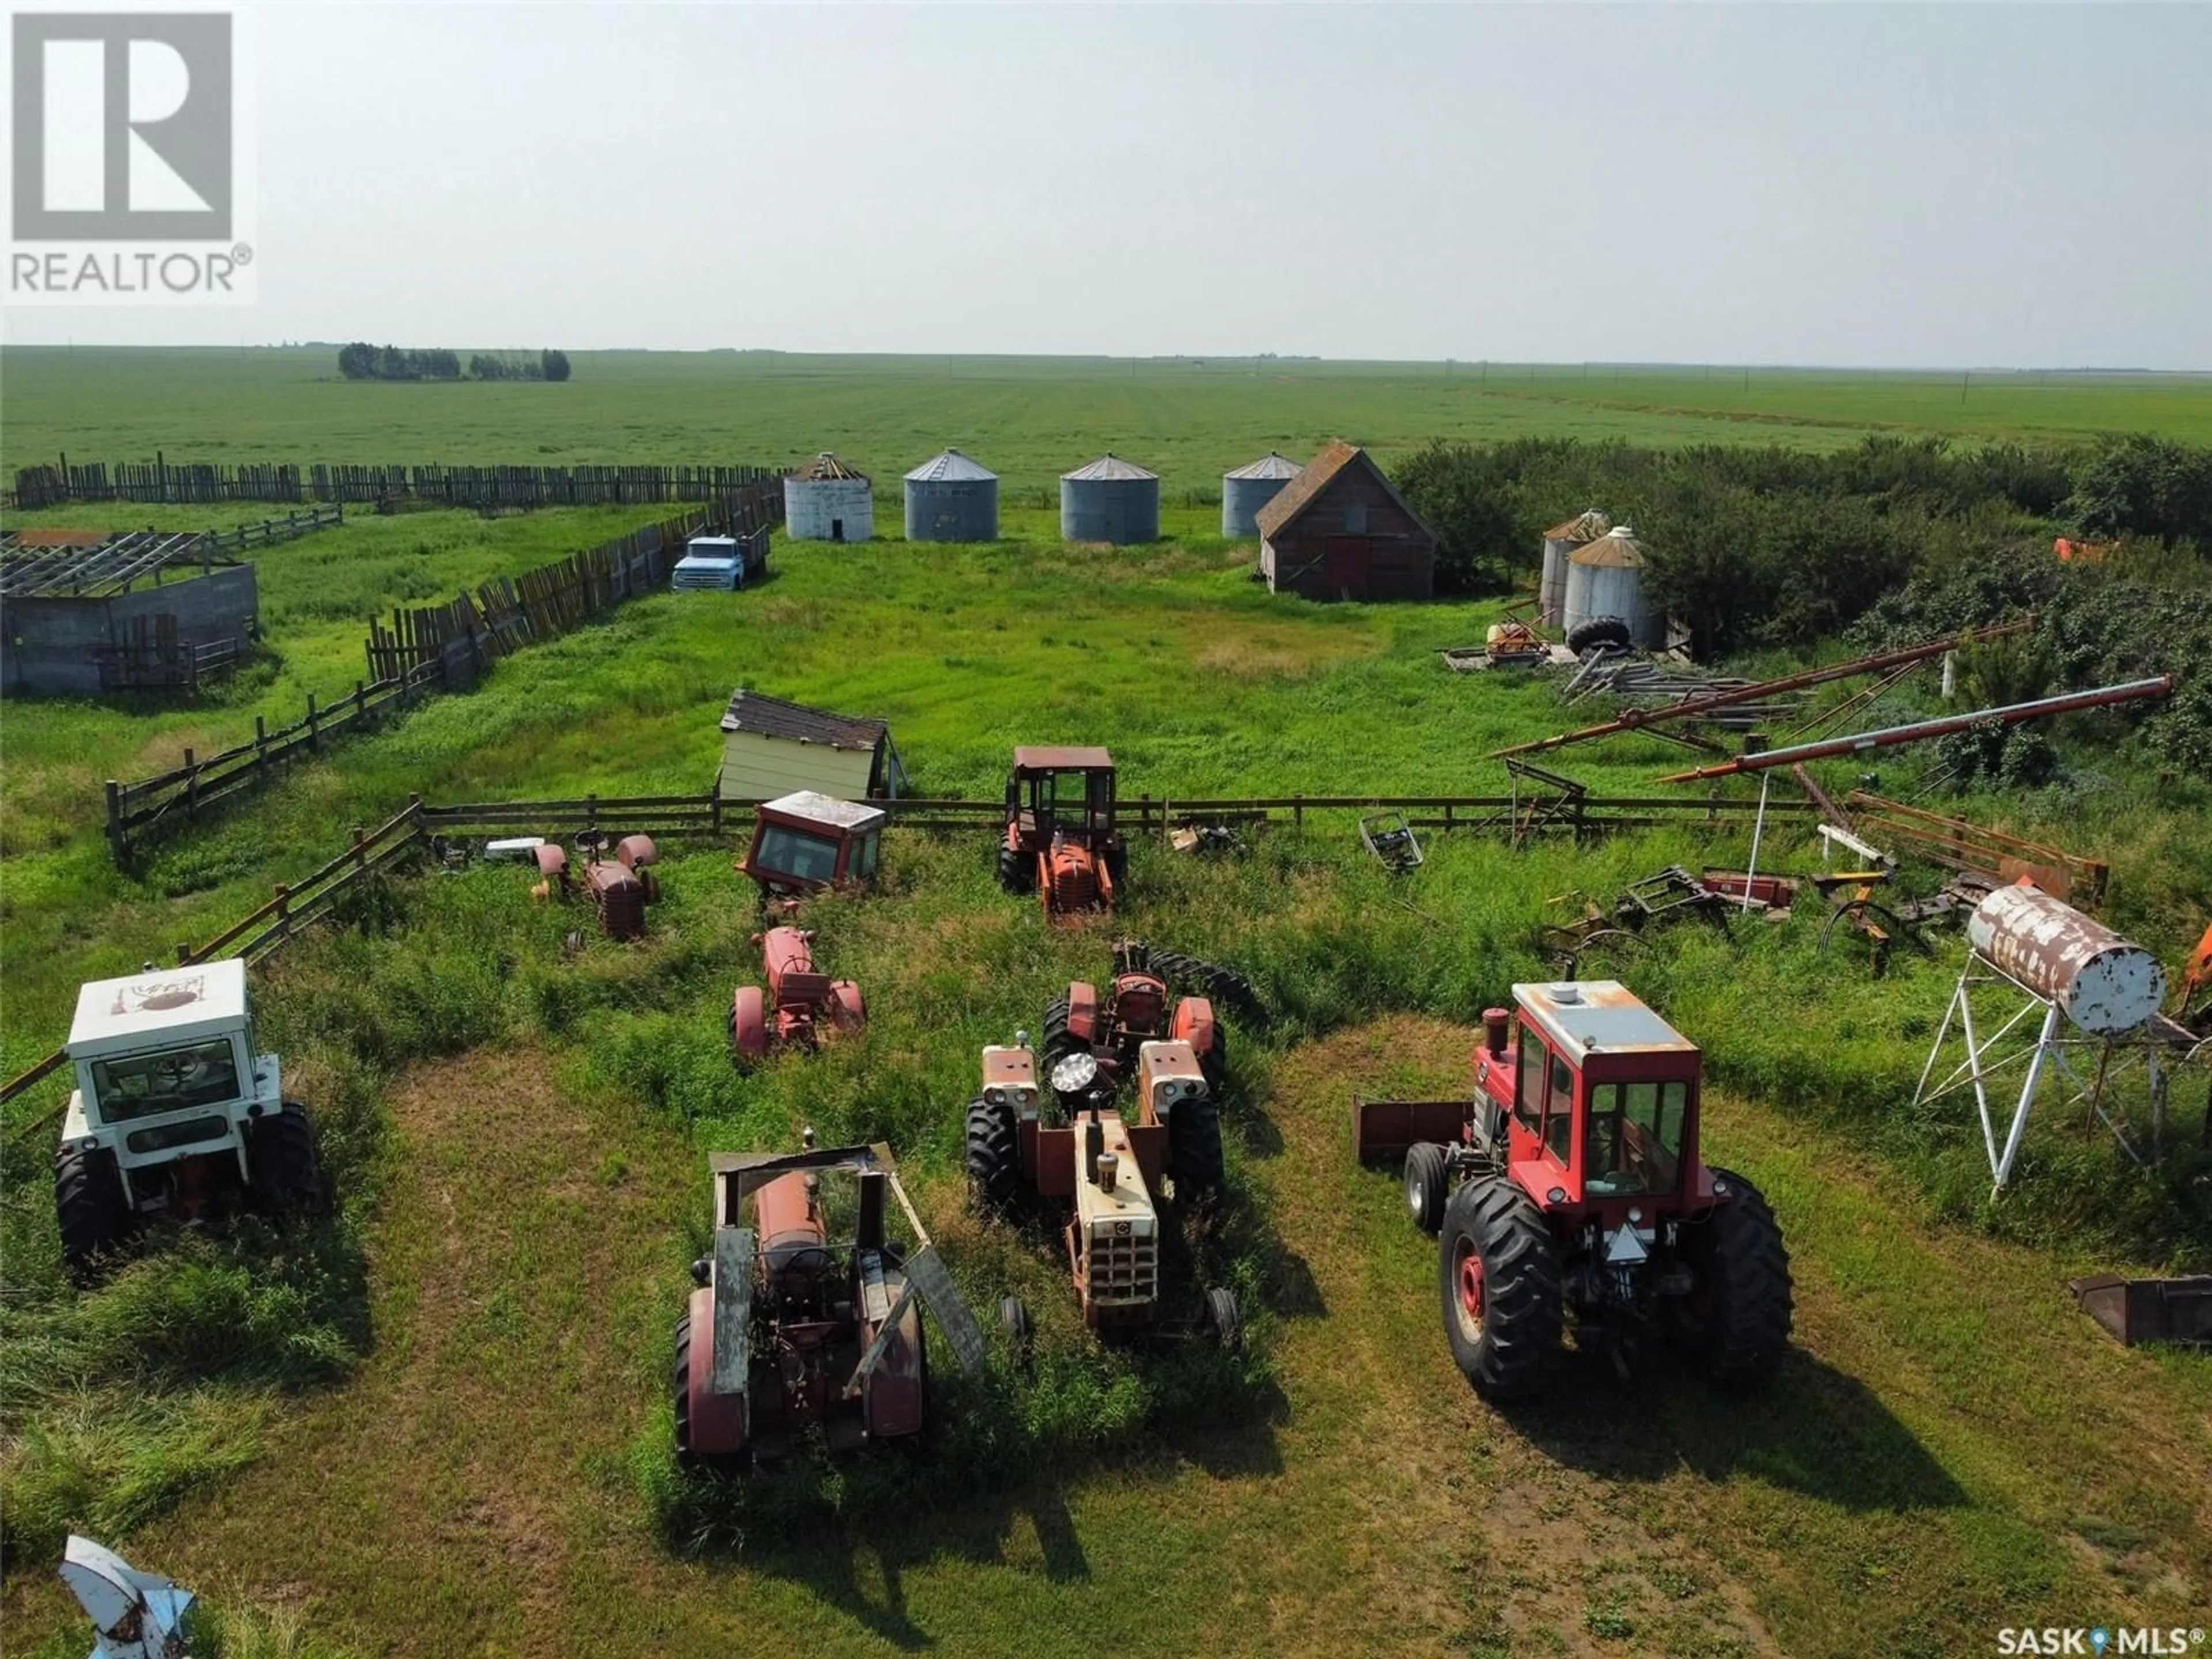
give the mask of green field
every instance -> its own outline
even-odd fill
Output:
[[[994,888],[979,839],[899,832],[878,893],[817,909],[826,959],[868,992],[865,1039],[739,1074],[721,1032],[732,982],[754,974],[752,902],[721,847],[674,848],[647,944],[563,951],[573,912],[533,907],[511,867],[402,878],[261,972],[264,1033],[321,1118],[346,1213],[310,1247],[185,1243],[77,1297],[57,1276],[41,1139],[9,1144],[0,1221],[0,1491],[9,1539],[0,1647],[58,1658],[85,1645],[49,1567],[59,1529],[87,1527],[245,1617],[307,1627],[325,1653],[1017,1653],[1364,1651],[1455,1656],[1987,1653],[2005,1626],[2202,1625],[2212,1579],[2212,1363],[2118,1346],[2071,1307],[2063,1281],[2080,1271],[2212,1263],[2212,1226],[2068,1113],[2040,1117],[2016,1192],[1993,1205],[1970,1108],[1918,1117],[1906,1105],[1960,958],[1955,940],[1879,978],[1819,945],[1819,918],[1663,934],[1628,977],[1708,1052],[1708,1154],[1766,1191],[1791,1243],[1797,1289],[1796,1349],[1768,1395],[1720,1397],[1663,1358],[1625,1379],[1577,1364],[1556,1401],[1508,1415],[1468,1392],[1437,1328],[1434,1250],[1407,1224],[1395,1179],[1349,1160],[1350,1095],[1460,1090],[1476,1012],[1546,967],[1537,926],[1669,862],[1741,864],[1746,838],[1682,830],[1515,853],[1496,836],[1432,836],[1427,867],[1395,884],[1358,848],[1349,815],[1316,815],[1219,864],[1134,848],[1128,931],[1247,969],[1278,1018],[1231,1035],[1231,1225],[1202,1249],[1258,1312],[1250,1360],[1104,1352],[1079,1333],[1045,1243],[963,1216],[957,1139],[978,1046],[1029,1024],[1070,975],[1102,973],[1110,927],[1056,930]],[[181,458],[338,459],[769,459],[832,445],[884,475],[956,441],[1028,489],[1109,444],[1168,473],[1167,539],[1143,550],[1063,548],[1048,507],[1012,504],[997,547],[776,546],[775,580],[747,593],[660,595],[501,664],[477,692],[438,699],[116,872],[98,836],[98,779],[228,740],[309,689],[350,689],[365,612],[541,562],[644,515],[369,518],[276,551],[262,565],[274,665],[212,703],[182,710],[14,702],[0,710],[5,1070],[60,1040],[76,984],[208,936],[405,800],[702,790],[735,684],[888,717],[921,793],[991,795],[1014,742],[1109,741],[1129,793],[1495,793],[1506,779],[1486,750],[1580,720],[1540,682],[1448,673],[1437,651],[1480,639],[1495,603],[1316,606],[1271,597],[1182,483],[1336,432],[1404,449],[1431,435],[1611,431],[1644,441],[1848,442],[1873,425],[2057,436],[2134,428],[2202,436],[2205,397],[2148,385],[2014,387],[2000,426],[1945,422],[1936,382],[1796,380],[1749,421],[1715,377],[1623,378],[1643,404],[1554,371],[1515,392],[1392,366],[1094,367],[583,356],[568,387],[322,385],[327,354],[116,354],[64,380],[64,354],[9,352],[7,459]],[[801,1468],[740,1496],[686,1486],[667,1455],[667,1333],[706,1226],[705,1151],[786,1143],[799,1127],[893,1139],[961,1279],[978,1300],[1018,1286],[1040,1316],[1040,1367],[944,1389],[939,1437],[921,1458]],[[1979,819],[2110,855],[2116,924],[2177,961],[2212,903],[2212,791],[2183,778],[2144,789],[2101,719],[2061,725],[2064,781],[1959,803]],[[1645,736],[1573,751],[1565,768],[1601,793],[1645,793],[1683,752]],[[1817,845],[1770,834],[1763,867],[1814,870]],[[1933,696],[1910,682],[1867,714],[1898,718]]]
[[[7,417],[0,458],[9,470],[66,453],[75,461],[281,459],[362,463],[785,462],[830,447],[872,474],[891,500],[896,475],[952,444],[1000,471],[1007,491],[1037,490],[1109,447],[1162,473],[1167,492],[1217,489],[1220,473],[1274,449],[1300,458],[1340,435],[1391,457],[1434,438],[1479,441],[1540,434],[1660,445],[1776,442],[1827,450],[1881,430],[2059,443],[2129,430],[2212,441],[2212,377],[2025,374],[1963,378],[1935,374],[1322,362],[1317,361],[805,356],[754,353],[582,353],[568,384],[393,384],[340,380],[334,347],[231,351],[15,348],[7,350]]]

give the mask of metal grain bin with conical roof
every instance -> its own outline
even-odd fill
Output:
[[[830,452],[823,452],[785,477],[786,534],[790,539],[860,543],[872,539],[873,504],[871,482],[868,477]]]
[[[1152,542],[1159,537],[1159,480],[1157,475],[1109,453],[1061,477],[1061,532],[1064,541],[1103,543],[1118,545]]]
[[[1577,549],[1607,533],[1612,527],[1608,516],[1594,507],[1544,532],[1538,616],[1540,620],[1557,626],[1564,615],[1570,557]]]
[[[1664,622],[1651,609],[1644,592],[1644,556],[1629,526],[1618,526],[1570,555],[1561,624],[1571,644],[1574,632],[1586,623],[1614,617],[1626,623],[1632,644],[1653,650],[1665,646]]]
[[[999,540],[999,480],[996,475],[954,448],[948,449],[904,475],[905,537],[910,542],[985,542]]]
[[[1299,465],[1273,452],[1267,457],[1223,475],[1222,536],[1230,538],[1257,538],[1256,514],[1301,471]]]

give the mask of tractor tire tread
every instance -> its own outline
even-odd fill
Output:
[[[965,1164],[971,1200],[986,1214],[1006,1216],[1015,1209],[1019,1195],[1020,1174],[1015,1130],[1009,1113],[979,1097],[969,1103],[965,1119]]]
[[[1761,1192],[1739,1175],[1715,1167],[1711,1174],[1730,1188],[1732,1199],[1712,1214],[1711,1268],[1716,1276],[1715,1314],[1706,1337],[1705,1369],[1710,1380],[1725,1386],[1755,1386],[1771,1378],[1787,1351],[1794,1316],[1793,1286],[1788,1255],[1778,1222]]]
[[[89,1273],[97,1257],[118,1246],[130,1233],[131,1219],[113,1152],[101,1146],[88,1152],[70,1148],[57,1152],[55,1169],[56,1210],[64,1263],[73,1275],[82,1278]]]
[[[331,1204],[312,1122],[302,1106],[286,1101],[277,1114],[258,1120],[249,1134],[250,1188],[255,1209],[277,1221],[325,1214]]]
[[[1507,1177],[1492,1176],[1462,1186],[1446,1205],[1439,1251],[1441,1291],[1446,1299],[1445,1319],[1455,1359],[1475,1388],[1487,1398],[1504,1401],[1525,1398],[1540,1390],[1559,1360],[1564,1328],[1564,1290],[1559,1252],[1543,1216],[1525,1194]],[[1452,1304],[1456,1291],[1455,1267],[1457,1239],[1470,1237],[1483,1260],[1486,1301],[1482,1340],[1473,1345],[1464,1343]]]
[[[1405,1163],[1404,1185],[1411,1218],[1423,1232],[1433,1237],[1440,1233],[1449,1195],[1449,1168],[1443,1146],[1433,1142],[1419,1142],[1408,1149]]]

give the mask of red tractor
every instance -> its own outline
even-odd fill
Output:
[[[676,1328],[672,1383],[677,1459],[685,1468],[734,1467],[781,1455],[817,1432],[833,1451],[915,1437],[923,1426],[928,1369],[918,1298],[927,1304],[963,1369],[972,1372],[984,1361],[984,1340],[901,1188],[887,1149],[879,1146],[817,1150],[810,1130],[801,1153],[714,1155],[709,1160],[715,1186],[714,1253],[692,1264],[693,1290]],[[888,1236],[893,1200],[914,1231],[911,1253]],[[823,1178],[835,1176],[851,1188],[836,1203]],[[846,1219],[838,1243],[831,1243],[831,1212]]]
[[[1250,983],[1229,969],[1172,952],[1152,950],[1143,940],[1124,939],[1113,945],[1113,975],[1103,1000],[1092,984],[1071,981],[1066,996],[1049,1006],[1044,1014],[1040,1051],[1048,1076],[1066,1057],[1087,1052],[1097,1060],[1103,1085],[1110,1091],[1131,1073],[1143,1043],[1164,1039],[1189,1043],[1212,1091],[1218,1094],[1224,1078],[1226,1038],[1215,1013],[1216,999],[1255,1021],[1264,1014]],[[1213,995],[1173,997],[1177,986],[1201,987]]]
[[[1063,1240],[1086,1325],[1102,1331],[1141,1329],[1169,1335],[1163,1307],[1161,1197],[1188,1210],[1212,1204],[1224,1178],[1218,1111],[1198,1057],[1186,1042],[1146,1042],[1139,1047],[1131,1109],[1119,1110],[1091,1054],[1073,1053],[1049,1069],[1044,1089],[1024,1032],[1012,1046],[988,1045],[982,1051],[982,1091],[968,1107],[965,1158],[972,1202],[985,1213],[1005,1216],[1018,1211],[1025,1195],[1067,1204]],[[1218,1287],[1204,1291],[1205,1324],[1225,1344],[1234,1345],[1241,1328],[1234,1295]],[[1000,1311],[1017,1345],[1026,1337],[1026,1316],[1011,1299]]]
[[[1704,1164],[1698,1154],[1700,1052],[1616,981],[1514,985],[1516,1011],[1486,1010],[1472,1101],[1354,1101],[1355,1150],[1364,1162],[1403,1155],[1406,1200],[1415,1223],[1439,1238],[1439,1284],[1444,1327],[1459,1367],[1485,1396],[1510,1401],[1540,1391],[1559,1355],[1567,1314],[1572,1312],[1578,1347],[1608,1346],[1621,1366],[1641,1337],[1656,1328],[1692,1355],[1715,1382],[1753,1385],[1771,1377],[1786,1352],[1793,1314],[1789,1260],[1778,1224],[1763,1196],[1741,1176]]]
[[[738,985],[733,995],[730,1021],[732,1042],[744,1060],[763,1060],[773,1045],[815,1048],[825,1036],[860,1031],[866,1025],[865,1003],[860,987],[851,980],[834,980],[817,969],[812,952],[814,931],[785,924],[754,936],[762,951],[768,992],[754,985]]]
[[[556,843],[541,842],[532,850],[542,878],[533,890],[533,896],[542,901],[556,895],[565,899],[580,886],[591,900],[606,937],[619,941],[635,940],[645,935],[647,906],[659,900],[660,890],[651,866],[658,861],[657,848],[649,836],[641,834],[629,836],[615,844],[612,859],[605,858],[605,836],[598,830],[588,830],[577,836],[578,849],[586,857],[580,878],[571,878],[567,852]]]
[[[753,840],[736,867],[760,886],[764,904],[781,901],[787,904],[800,896],[828,889],[866,886],[873,880],[878,867],[881,835],[888,817],[881,808],[860,805],[811,791],[799,791],[758,805]]]
[[[1058,922],[1094,911],[1111,912],[1126,872],[1127,848],[1115,826],[1115,768],[1107,750],[1095,747],[1017,747],[1006,792],[1005,830],[998,856],[998,878],[1009,893],[1040,892],[1048,917]]]

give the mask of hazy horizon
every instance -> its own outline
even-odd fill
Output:
[[[2113,5],[1015,6],[272,6],[255,13],[258,303],[248,308],[8,309],[8,343],[223,345],[357,339],[460,349],[769,350],[809,356],[1303,358],[1351,362],[1972,372],[2212,371],[2212,108],[2191,93],[2187,65],[2212,61],[2212,6]]]

